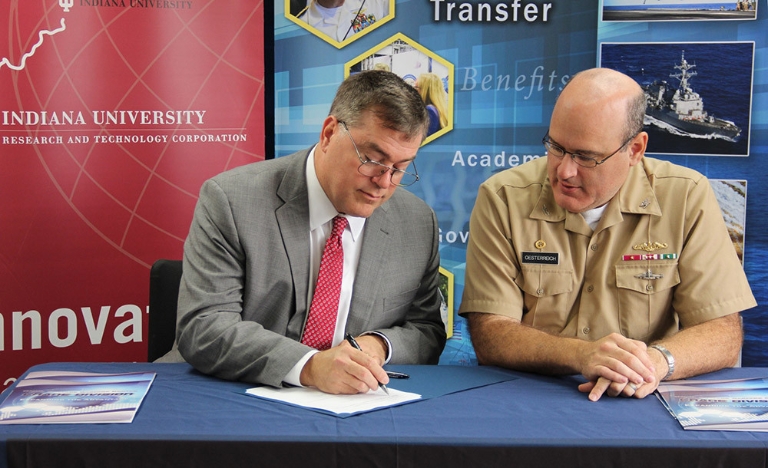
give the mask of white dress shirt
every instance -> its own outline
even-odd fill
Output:
[[[316,175],[314,164],[314,147],[308,157],[306,168],[306,175],[309,203],[309,214],[310,230],[309,234],[310,248],[310,273],[309,278],[307,304],[311,305],[319,271],[321,259],[325,244],[332,231],[332,220],[339,214],[323,190]],[[332,346],[338,346],[344,339],[356,273],[361,250],[366,218],[343,215],[347,218],[348,224],[342,236],[342,243],[344,254],[343,272],[337,317]],[[293,385],[300,385],[300,373],[306,363],[312,355],[319,352],[315,350],[308,353],[294,366],[284,379],[286,383]],[[391,354],[391,345],[384,335],[376,333],[387,341],[388,351],[387,362]]]

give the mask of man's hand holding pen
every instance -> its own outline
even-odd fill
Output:
[[[387,385],[389,378],[381,365],[386,357],[381,351],[381,345],[377,343],[378,338],[369,335],[358,337],[357,342],[361,349],[355,349],[346,339],[331,349],[319,352],[312,356],[302,370],[300,378],[302,385],[315,387],[327,393],[338,394],[353,394],[379,390],[379,384]]]
[[[365,352],[354,338],[350,334],[346,334],[345,339],[352,347],[360,351]],[[378,386],[389,396],[389,392],[385,384],[383,383],[379,380],[379,382]]]

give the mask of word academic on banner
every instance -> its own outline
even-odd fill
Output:
[[[494,155],[488,154],[469,154],[465,156],[462,152],[457,150],[454,155],[451,166],[486,167],[495,167],[499,168],[510,167],[515,167],[523,163],[543,157],[535,154],[519,156],[515,154],[509,154],[508,156],[504,150]]]

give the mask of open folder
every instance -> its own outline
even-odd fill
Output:
[[[388,385],[390,395],[386,395],[381,389],[364,394],[350,395],[332,395],[324,393],[314,388],[298,387],[287,388],[257,387],[246,390],[246,394],[259,398],[299,407],[343,418],[376,410],[420,401],[466,390],[516,379],[515,375],[507,371],[495,368],[476,366],[451,366],[402,365],[398,366],[387,366],[387,370],[393,370],[407,374],[411,377],[407,379],[392,379]]]

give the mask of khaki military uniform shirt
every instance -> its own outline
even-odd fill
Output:
[[[464,293],[459,313],[480,312],[504,315],[550,333],[593,341],[615,332],[633,339],[649,342],[675,334],[679,329],[754,307],[756,303],[726,228],[715,196],[706,178],[695,171],[660,160],[645,158],[630,170],[627,181],[607,206],[594,233],[581,215],[568,212],[555,203],[547,175],[545,157],[495,175],[481,185],[471,218]]]

